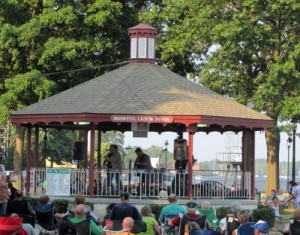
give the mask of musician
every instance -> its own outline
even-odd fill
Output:
[[[138,173],[137,175],[140,176],[141,174],[141,181],[139,185],[139,187],[142,187],[143,191],[144,194],[145,192],[145,187],[147,192],[148,189],[147,186],[150,180],[150,174],[148,173],[152,168],[152,166],[150,156],[142,152],[141,148],[136,148],[135,152],[137,156],[137,157],[134,164],[134,169],[137,170],[145,170],[145,172]],[[140,192],[140,188],[138,189],[138,193]]]
[[[104,157],[107,164],[106,164],[108,169],[107,178],[108,187],[112,187],[112,185],[111,184],[113,179],[115,178],[117,188],[117,192],[115,193],[119,193],[120,189],[121,189],[122,185],[120,181],[120,174],[122,170],[122,158],[118,150],[118,146],[114,144],[111,144],[110,147],[110,153]]]

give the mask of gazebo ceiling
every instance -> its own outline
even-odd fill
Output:
[[[11,116],[11,121],[18,125],[25,125],[52,126],[58,128],[90,128],[90,125],[78,125],[83,122],[92,123],[99,126],[103,130],[131,131],[131,122],[142,122],[149,123],[149,131],[185,131],[189,129],[196,131],[220,131],[250,129],[260,130],[270,127],[273,122],[271,118],[233,100],[220,95],[200,85],[194,83],[166,69],[154,64],[142,63],[132,63],[120,68],[41,101],[15,112]]]

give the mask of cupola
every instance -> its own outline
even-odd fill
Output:
[[[142,23],[128,29],[128,31],[130,38],[130,62],[133,63],[150,63],[154,64],[155,62],[155,40],[157,33],[157,29],[153,27],[143,23]]]

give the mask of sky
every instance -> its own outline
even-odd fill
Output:
[[[222,160],[224,153],[232,152],[230,153],[240,152],[241,144],[241,135],[232,134],[225,133],[222,135],[219,133],[214,132],[209,134],[203,133],[196,133],[193,140],[194,144],[193,152],[194,156],[199,162],[218,159]],[[178,136],[175,133],[167,132],[160,134],[152,132],[148,132],[148,138],[133,138],[132,132],[125,132],[125,142],[124,146],[137,146],[145,149],[153,145],[165,148],[164,144],[167,140],[168,144],[167,148],[169,152],[173,152],[174,144],[174,139]],[[255,153],[256,158],[262,159],[267,159],[267,154],[265,136],[265,132],[256,132]],[[288,137],[286,133],[281,133],[280,152],[279,156],[281,161],[288,161],[288,152],[287,141]],[[296,136],[296,161],[299,160],[300,148],[300,140]],[[292,143],[290,149],[290,163],[292,160]],[[189,139],[186,133],[183,137],[186,139]],[[160,157],[158,156],[152,156],[155,157]],[[297,154],[298,150],[299,154]]]

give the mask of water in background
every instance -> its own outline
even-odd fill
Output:
[[[256,176],[255,179],[255,186],[259,192],[265,192],[266,187],[266,183],[267,177],[265,176]],[[285,191],[283,192],[288,192],[288,188],[289,186],[288,182],[293,179],[292,178],[291,176],[288,180],[287,177],[280,177],[279,180],[279,187]],[[300,176],[296,177],[296,182],[300,182]]]

